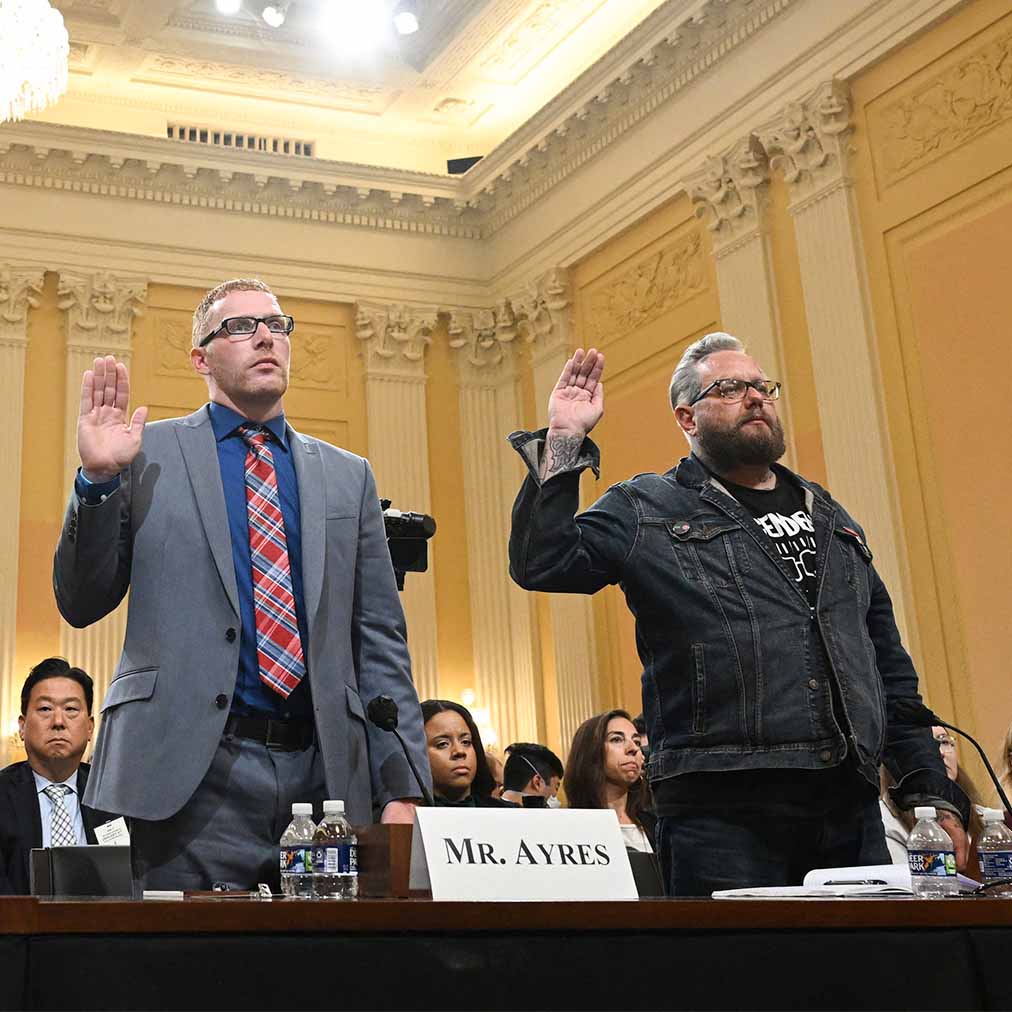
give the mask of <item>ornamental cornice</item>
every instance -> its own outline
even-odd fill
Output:
[[[715,256],[726,254],[756,233],[761,226],[766,203],[769,178],[769,164],[766,153],[756,136],[751,133],[737,142],[723,154],[708,158],[700,170],[686,178],[686,189],[695,206],[696,215],[705,222],[711,235]]]
[[[799,0],[710,0],[686,6],[685,0],[669,0],[462,178],[189,144],[173,140],[31,122],[0,126],[0,183],[252,215],[464,239],[481,239],[492,235],[742,45]]]
[[[147,298],[147,280],[101,272],[90,274],[72,271],[61,271],[58,288],[58,307],[67,313],[67,347],[71,350],[98,356],[106,354],[129,355],[131,351],[133,319],[142,313],[142,307]]]
[[[39,268],[0,264],[0,345],[22,347],[27,346],[27,308],[39,308],[45,273]]]
[[[777,117],[756,131],[774,169],[782,170],[788,186],[792,207],[817,196],[823,189],[849,181],[852,125],[850,121],[851,103],[847,85],[841,81],[833,80],[822,83],[801,100],[788,104]]]

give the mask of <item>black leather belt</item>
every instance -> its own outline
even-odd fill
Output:
[[[228,717],[224,730],[225,734],[260,742],[268,747],[286,751],[304,750],[314,742],[314,725],[312,720],[303,719],[279,720],[262,717],[234,715]]]

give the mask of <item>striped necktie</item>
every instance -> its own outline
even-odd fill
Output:
[[[50,846],[72,846],[78,843],[64,800],[65,795],[71,792],[71,788],[64,784],[49,784],[43,790],[51,802],[50,829]]]
[[[245,425],[239,431],[248,447],[245,465],[245,475],[258,661],[261,681],[286,698],[298,685],[306,671],[296,612],[289,555],[273,457],[267,442],[269,432],[259,426]]]

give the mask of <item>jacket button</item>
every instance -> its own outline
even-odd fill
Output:
[[[819,686],[819,682],[814,678],[808,679],[808,687],[812,690],[816,690]]]
[[[831,761],[833,757],[832,751],[826,749],[819,752],[819,757],[821,761],[827,763]]]
[[[215,702],[216,706],[220,709],[225,709],[229,703],[229,699],[224,693],[216,695]]]
[[[230,643],[234,642],[236,638],[236,632],[235,628],[230,627],[226,630],[225,635],[226,641]]]

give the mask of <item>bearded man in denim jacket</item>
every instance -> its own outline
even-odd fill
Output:
[[[711,333],[687,349],[672,377],[669,398],[692,453],[666,474],[640,474],[611,488],[587,511],[577,514],[580,474],[588,466],[598,473],[599,453],[587,436],[603,415],[603,354],[579,351],[568,361],[549,401],[549,429],[509,437],[530,470],[515,503],[510,544],[510,575],[528,590],[590,594],[618,582],[636,619],[636,638],[643,671],[643,705],[652,749],[648,768],[659,818],[657,840],[669,895],[707,895],[715,889],[798,884],[811,868],[890,863],[877,802],[881,761],[894,776],[898,805],[935,804],[962,867],[966,860],[969,801],[948,779],[929,729],[902,723],[894,710],[898,699],[919,700],[916,671],[901,642],[888,592],[878,575],[862,527],[824,489],[776,463],[786,450],[776,405],[780,390],[732,335]]]

